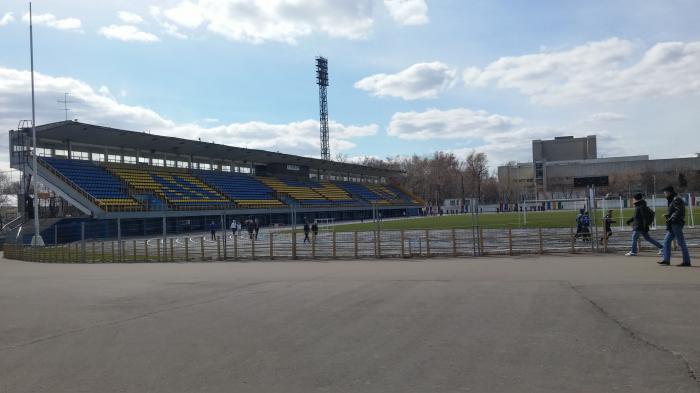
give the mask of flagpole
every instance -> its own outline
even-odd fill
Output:
[[[29,2],[29,17],[30,39],[30,55],[31,77],[32,112],[32,130],[33,150],[32,154],[33,164],[33,184],[34,196],[33,200],[34,220],[34,235],[32,239],[32,246],[44,246],[43,240],[40,234],[39,214],[38,187],[37,146],[35,120],[35,100],[34,77],[33,54],[33,39],[32,16],[31,2]]]

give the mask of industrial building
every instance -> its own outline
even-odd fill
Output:
[[[610,193],[624,197],[636,192],[651,193],[658,192],[661,188],[670,183],[678,188],[690,191],[700,191],[700,153],[693,157],[662,159],[649,159],[649,155],[598,158],[597,143],[595,134],[580,138],[570,136],[557,137],[552,140],[532,140],[532,162],[511,164],[498,167],[498,175],[500,191],[504,201],[517,201],[539,199],[563,199],[584,197],[587,186],[595,185],[601,193]]]

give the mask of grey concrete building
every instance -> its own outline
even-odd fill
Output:
[[[532,145],[533,162],[502,166],[498,167],[499,188],[504,198],[510,201],[526,199],[550,199],[583,197],[588,184],[595,184],[601,193],[611,193],[625,196],[637,192],[649,193],[658,192],[668,184],[687,191],[700,191],[700,153],[693,157],[662,159],[650,159],[648,155],[598,158],[596,136],[591,135],[584,138],[558,137],[553,140],[533,140]]]

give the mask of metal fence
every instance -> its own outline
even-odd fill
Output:
[[[302,231],[267,228],[257,234],[244,231],[235,235],[230,231],[215,230],[213,236],[210,231],[184,231],[180,233],[168,233],[167,228],[162,236],[148,235],[99,239],[88,231],[85,224],[80,224],[81,238],[77,241],[40,247],[5,244],[3,253],[6,258],[30,261],[57,263],[108,263],[213,261],[288,260],[394,258],[466,257],[496,255],[550,254],[620,252],[631,248],[631,231],[616,232],[608,239],[591,237],[587,239],[576,236],[573,228],[487,229],[476,227],[466,229],[336,232],[329,228],[307,238]],[[700,229],[686,227],[685,232],[689,248],[700,248]],[[651,235],[661,242],[664,230],[651,230]],[[640,242],[640,251],[654,251],[649,243]]]

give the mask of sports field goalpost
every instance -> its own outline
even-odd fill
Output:
[[[333,226],[335,219],[336,218],[318,218],[314,220],[318,223],[319,231],[326,231],[330,230]]]

